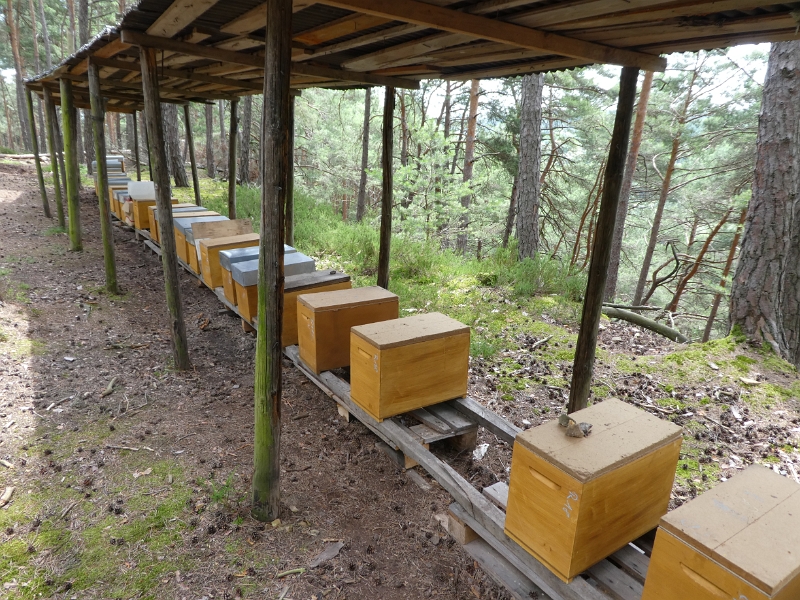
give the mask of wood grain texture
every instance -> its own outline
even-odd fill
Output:
[[[398,330],[395,324],[406,319],[352,328],[350,342],[351,398],[377,421],[412,410],[466,395],[470,336],[468,328],[464,333],[464,325],[445,317],[449,321],[454,321],[449,334],[443,327],[439,327],[435,336],[430,335],[431,328],[406,327]],[[374,332],[378,342],[371,341],[370,332]],[[384,335],[386,329],[394,330],[391,336]],[[400,330],[407,335],[407,339],[400,339]]]
[[[623,435],[608,435],[606,444],[626,447],[623,459],[613,461],[611,471],[606,461],[591,463],[598,453],[597,445],[582,446],[587,464],[594,464],[599,474],[596,478],[582,471],[578,477],[558,466],[560,451],[573,454],[567,464],[573,464],[582,447],[564,446],[550,447],[549,452],[522,443],[523,434],[519,435],[513,451],[506,524],[506,533],[552,569],[563,581],[569,581],[586,569],[655,527],[660,517],[666,513],[682,438],[670,435],[657,446],[625,430]],[[594,421],[595,427],[602,428],[613,417],[605,410],[602,420]],[[647,451],[639,452],[632,448],[630,439]],[[619,419],[624,422],[629,420],[625,410]]]
[[[317,374],[323,371],[348,366],[350,362],[350,329],[355,326],[397,319],[399,314],[399,300],[398,296],[379,287],[353,288],[336,291],[299,295],[297,299],[297,320],[298,340],[301,359]]]
[[[213,289],[222,286],[222,271],[219,260],[219,254],[220,250],[257,246],[259,242],[259,233],[247,233],[239,235],[207,238],[196,240],[199,248],[200,269],[204,283]]]
[[[156,204],[154,204],[146,207],[147,213],[147,219],[148,227],[145,228],[149,230],[154,242],[158,242],[159,232],[157,214],[157,208]],[[176,215],[175,209],[180,209],[192,207],[196,206],[192,204],[182,203],[178,203],[174,200],[172,200],[173,204],[172,205],[173,211]]]

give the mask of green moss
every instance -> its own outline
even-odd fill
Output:
[[[735,369],[745,374],[750,372],[751,366],[758,363],[758,361],[754,359],[744,355],[737,355],[730,363]]]
[[[65,228],[59,226],[55,226],[47,229],[44,233],[45,236],[52,236],[66,233],[67,232]]]

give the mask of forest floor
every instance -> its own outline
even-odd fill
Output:
[[[193,369],[184,373],[173,371],[160,261],[130,234],[115,227],[117,274],[123,290],[119,297],[102,292],[104,278],[96,199],[90,190],[81,194],[84,252],[68,252],[68,240],[43,213],[31,164],[0,164],[0,460],[0,491],[14,487],[12,498],[0,511],[0,597],[27,599],[200,598],[506,598],[506,592],[495,585],[445,532],[440,524],[451,498],[423,472],[421,482],[376,450],[376,438],[358,422],[343,423],[331,401],[285,360],[284,377],[280,522],[261,524],[248,515],[252,446],[254,338],[223,310],[215,296],[186,274],[181,275],[181,290]],[[706,344],[678,345],[628,324],[603,321],[593,397],[618,397],[684,426],[685,436],[671,503],[673,507],[756,461],[796,479],[800,467],[800,381],[795,370],[767,351],[727,338]],[[521,300],[506,290],[461,282],[482,302],[471,325],[499,348],[471,360],[470,395],[521,427],[535,426],[559,414],[565,402],[579,309],[547,298]],[[483,430],[478,441],[488,449],[482,459],[439,448],[451,463],[478,487],[508,480],[511,448]],[[404,313],[442,308],[411,294],[401,295]],[[338,555],[311,569],[309,563],[336,542],[344,542]],[[321,264],[336,263],[336,256],[316,256]],[[367,280],[367,274],[355,274],[357,284]],[[475,304],[467,297],[453,307]]]

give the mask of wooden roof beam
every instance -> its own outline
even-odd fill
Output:
[[[266,27],[267,12],[266,3],[255,7],[229,22],[221,27],[221,32],[237,35],[241,35],[250,33]],[[314,4],[314,0],[293,0],[293,12],[298,12]]]
[[[545,32],[498,20],[411,0],[321,0],[326,5],[429,27],[456,34],[465,34],[480,39],[499,42],[532,50],[537,50],[583,60],[592,63],[604,63],[638,67],[645,70],[662,71],[666,68],[666,60],[660,57],[644,53],[612,47]]]
[[[264,58],[253,54],[247,54],[173,40],[151,36],[130,30],[122,30],[122,39],[129,44],[168,50],[184,54],[203,57],[212,60],[261,68],[264,68]],[[419,82],[412,80],[380,76],[357,72],[349,71],[331,67],[305,64],[293,64],[292,71],[300,75],[317,76],[369,85],[376,85],[418,90]]]
[[[217,84],[230,87],[256,91],[263,91],[263,84],[253,83],[243,80],[230,79],[195,73],[191,71],[186,71],[168,68],[160,68],[159,71],[164,76],[190,81],[194,81],[213,84]],[[127,70],[138,73],[141,71],[138,62],[131,62],[119,61],[112,59],[93,58],[92,61],[101,66],[113,67],[120,70]]]
[[[150,35],[165,37],[172,37],[188,26],[196,19],[216,4],[219,0],[175,0],[165,11],[161,13],[154,23],[147,29],[146,33]]]

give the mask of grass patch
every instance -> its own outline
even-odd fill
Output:
[[[47,229],[44,233],[45,236],[51,236],[63,234],[67,234],[67,230],[63,227],[59,226],[55,226]]]

